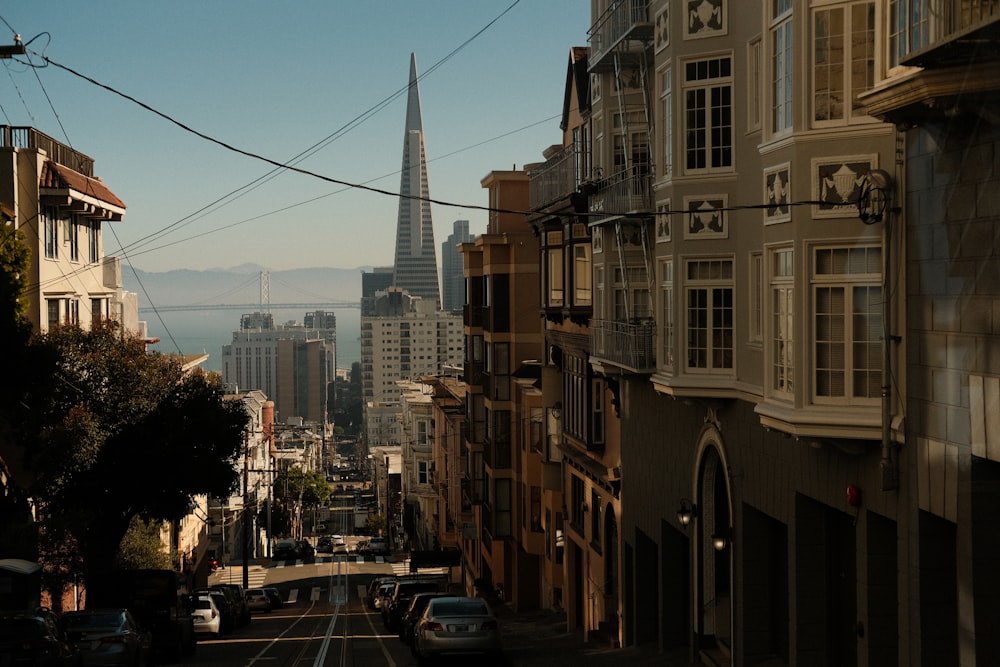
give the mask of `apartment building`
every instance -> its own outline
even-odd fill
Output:
[[[305,314],[302,322],[276,323],[270,312],[247,313],[241,316],[239,329],[233,332],[231,342],[223,346],[221,358],[223,382],[234,390],[259,390],[274,400],[279,420],[298,418],[317,423],[332,421],[336,362],[336,317],[332,311],[312,311]]]
[[[398,381],[417,379],[422,375],[439,373],[445,366],[460,366],[463,357],[462,320],[460,315],[438,311],[435,302],[412,296],[404,290],[394,287],[378,292],[370,314],[362,314],[361,320],[363,397],[366,403],[398,404],[401,392]],[[373,428],[365,417],[368,428]]]
[[[616,376],[594,363],[592,326],[601,326],[594,309],[595,246],[592,237],[586,189],[593,179],[591,77],[588,65],[588,47],[570,48],[563,96],[562,141],[544,150],[545,162],[531,166],[531,224],[540,239],[541,304],[545,330],[545,352],[540,373],[541,400],[533,418],[537,433],[531,445],[543,471],[541,528],[544,542],[545,569],[552,584],[552,601],[565,607],[569,627],[586,629],[588,636],[619,642],[623,605],[620,562],[621,542],[618,526],[621,518],[621,447],[617,414],[614,408]],[[628,353],[622,345],[632,341],[599,339],[603,349]]]
[[[955,1],[934,3],[894,0],[887,5],[886,75],[860,98],[872,114],[897,129],[906,159],[893,171],[885,210],[877,210],[896,231],[898,273],[904,278],[893,296],[906,304],[906,317],[898,326],[905,358],[900,377],[907,436],[900,454],[901,488],[909,492],[905,528],[901,521],[900,570],[907,575],[899,628],[901,643],[909,647],[898,664],[994,664],[1000,660],[998,589],[996,525],[1000,503],[1000,420],[997,399],[1000,394],[1000,321],[996,315],[1000,284],[998,277],[997,193],[1000,126],[994,112],[1000,88],[1000,59],[995,48],[1000,38],[1000,7],[995,2]]]
[[[490,210],[486,232],[463,246],[467,301],[464,314],[466,406],[469,424],[465,434],[470,483],[467,489],[472,524],[479,530],[472,540],[463,534],[463,568],[469,590],[504,591],[505,600],[522,610],[540,606],[542,538],[531,539],[531,533],[540,532],[540,524],[530,516],[531,499],[541,487],[539,464],[529,462],[524,445],[528,415],[521,413],[520,386],[513,380],[523,361],[539,359],[543,349],[543,337],[538,318],[538,239],[520,212],[528,210],[529,179],[526,171],[492,171],[480,183],[488,191]]]
[[[995,146],[996,52],[998,9],[992,2],[772,2],[738,6],[719,0],[685,3],[594,0],[589,38],[590,110],[579,136],[589,136],[592,170],[575,189],[577,213],[586,216],[593,257],[593,304],[588,368],[609,385],[620,422],[621,642],[678,650],[705,664],[991,664],[997,657],[994,557],[997,497],[996,336]],[[563,395],[560,405],[567,480],[572,480]],[[542,294],[557,299],[566,279],[546,276]],[[555,246],[540,257],[543,268],[567,254]],[[532,199],[536,222],[555,211]],[[600,617],[585,614],[584,628],[599,631]],[[579,580],[567,555],[567,590]]]
[[[146,338],[145,322],[139,322],[137,295],[122,289],[120,258],[104,255],[103,223],[123,221],[126,205],[106,184],[94,175],[94,159],[32,128],[0,125],[0,200],[15,229],[21,230],[31,251],[29,271],[26,315],[36,332],[45,332],[57,324],[76,324],[88,330],[95,321],[115,319],[125,330]]]
[[[432,448],[433,434],[432,428],[433,414],[432,389],[419,381],[400,382],[402,391],[400,411],[401,459],[402,525],[412,550],[430,550],[436,548],[438,511],[434,461]]]

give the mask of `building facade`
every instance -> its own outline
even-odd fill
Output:
[[[471,240],[468,220],[455,220],[453,224],[453,231],[441,245],[441,280],[442,310],[453,312],[461,309],[465,305],[464,280],[462,257],[458,250],[458,245]]]
[[[30,127],[0,126],[0,202],[14,228],[23,231],[31,252],[28,282],[30,291],[24,296],[27,306],[26,315],[36,332],[45,332],[58,324],[76,324],[87,330],[96,322],[109,319],[117,321],[125,331],[146,339],[145,323],[139,321],[137,296],[122,289],[120,258],[104,255],[103,224],[123,221],[126,205],[94,173],[93,159]]]
[[[393,286],[407,291],[413,295],[422,297],[439,309],[441,304],[439,282],[424,142],[417,71],[415,55],[411,54],[409,81],[401,173],[400,191],[394,264],[393,269]]]
[[[276,324],[271,313],[259,312],[241,315],[240,329],[233,332],[232,342],[222,347],[222,374],[224,383],[233,390],[258,389],[274,399],[279,421],[296,416],[311,422],[324,422],[332,420],[336,363],[336,318],[334,313],[327,311],[306,312],[302,323],[292,322]]]

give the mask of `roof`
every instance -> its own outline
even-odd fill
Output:
[[[127,205],[119,198],[102,182],[98,179],[88,177],[65,166],[50,160],[46,160],[43,166],[39,185],[41,189],[74,191],[85,198],[90,198],[103,204],[112,212],[122,214]]]

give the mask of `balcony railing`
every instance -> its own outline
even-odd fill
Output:
[[[13,148],[39,149],[45,151],[49,159],[88,177],[93,177],[93,159],[30,127],[2,125],[0,129],[2,147]]]
[[[589,65],[591,70],[598,69],[606,55],[617,45],[626,39],[650,39],[654,31],[648,13],[649,0],[613,0],[605,11],[595,22],[589,31],[589,40],[590,52]]]
[[[651,318],[633,322],[628,322],[609,320],[592,320],[590,325],[591,337],[591,355],[594,359],[610,363],[635,373],[652,373],[656,368],[655,345],[656,323]]]
[[[579,181],[577,167],[581,162],[585,162],[575,146],[570,145],[563,148],[560,152],[532,171],[530,175],[530,208],[535,210],[564,198],[576,191]]]
[[[651,213],[653,209],[652,196],[652,177],[649,165],[638,164],[619,172],[606,179],[600,179],[595,182],[596,189],[590,198],[590,212],[614,217],[639,213]]]

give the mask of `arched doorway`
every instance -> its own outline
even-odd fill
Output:
[[[696,544],[697,590],[695,614],[697,621],[698,646],[702,652],[710,655],[715,664],[732,664],[733,624],[733,563],[732,510],[727,467],[718,432],[710,428],[702,437],[696,481],[696,502],[699,509],[699,518]]]

